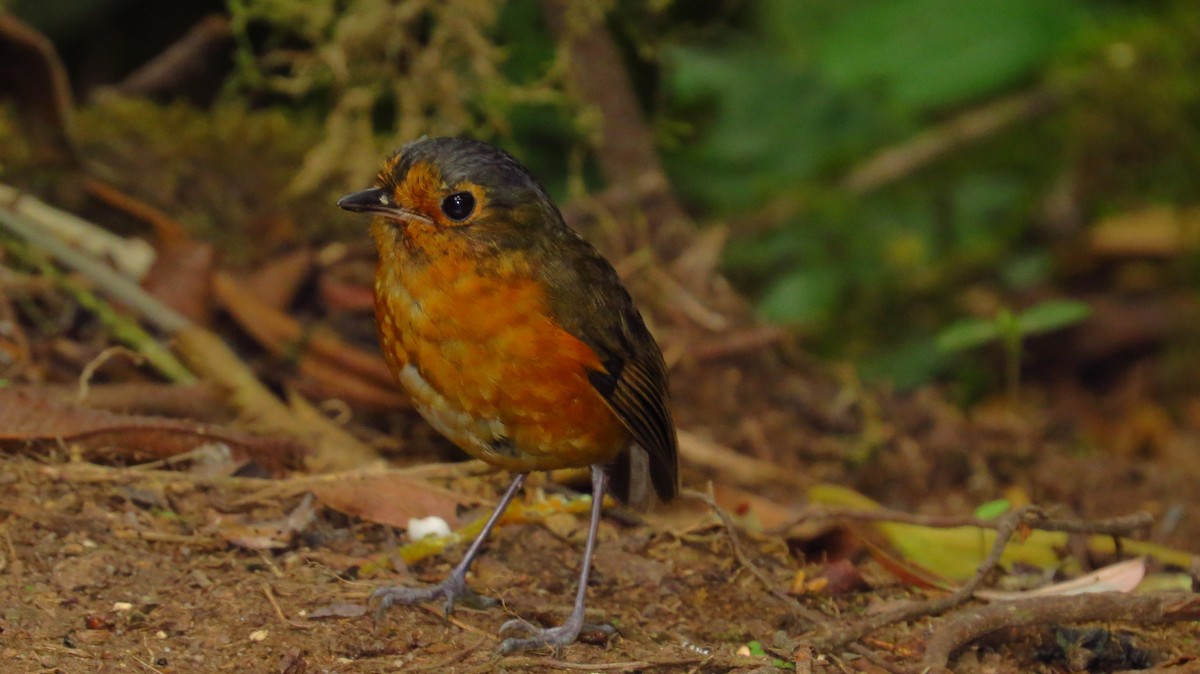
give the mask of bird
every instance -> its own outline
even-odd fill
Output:
[[[543,628],[517,618],[502,625],[500,647],[502,654],[574,643],[585,626],[585,598],[605,493],[639,509],[668,501],[679,493],[678,442],[671,412],[666,367],[662,353],[614,268],[597,249],[566,224],[559,209],[533,174],[508,152],[479,140],[455,137],[422,137],[403,145],[386,159],[373,187],[341,197],[337,207],[371,216],[370,232],[379,253],[373,289],[379,344],[389,368],[427,423],[469,455],[513,474],[512,481],[461,560],[441,583],[425,587],[380,587],[372,593],[381,613],[396,604],[409,605],[443,598],[447,615],[457,603],[493,604],[467,587],[467,572],[496,524],[531,472],[589,467],[591,479],[590,519],[571,613],[561,625]]]

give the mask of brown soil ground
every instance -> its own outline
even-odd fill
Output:
[[[504,602],[491,610],[460,609],[448,620],[437,607],[395,607],[377,620],[363,608],[372,589],[387,582],[411,583],[441,579],[461,552],[454,550],[383,578],[358,579],[360,565],[397,545],[392,530],[325,509],[284,549],[267,552],[235,547],[217,533],[222,517],[262,523],[280,519],[295,507],[299,498],[274,499],[269,481],[212,479],[162,471],[142,471],[10,454],[0,458],[0,606],[0,657],[5,672],[419,672],[661,671],[696,672],[768,672],[780,667],[823,672],[889,672],[847,650],[804,662],[804,624],[733,558],[724,528],[696,517],[687,527],[632,525],[605,518],[589,596],[589,615],[618,627],[619,635],[607,644],[579,643],[558,654],[495,655],[497,627],[514,615],[551,625],[567,612],[581,549],[582,522],[567,515],[550,523],[501,526],[473,573],[473,587]],[[971,647],[958,659],[957,672],[1117,671],[1174,664],[1160,672],[1193,672],[1200,649],[1200,622],[1159,625],[1052,626],[997,634]],[[1058,459],[1046,463],[1043,477],[1093,511],[1130,511],[1160,489],[1186,489],[1179,474],[1160,464],[1141,468],[1134,478],[1118,462],[1062,464]],[[839,621],[895,605],[911,593],[869,561],[859,564],[872,587],[836,597],[807,597],[801,602]],[[911,671],[938,619],[883,629],[864,642],[896,671]],[[782,590],[790,583],[799,563],[781,538],[743,534],[742,544],[751,560]],[[1107,642],[1108,661],[1069,642]],[[753,639],[761,642],[768,656],[740,656],[737,651]],[[1178,503],[1195,513],[1194,488]],[[830,536],[823,553],[835,557],[835,537]],[[1065,470],[1079,470],[1067,484]]]

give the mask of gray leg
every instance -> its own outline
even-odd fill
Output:
[[[516,475],[479,534],[468,549],[463,558],[446,579],[437,585],[421,588],[397,587],[381,587],[372,593],[371,600],[380,600],[378,615],[382,613],[394,604],[410,605],[433,600],[441,597],[445,597],[445,611],[448,616],[453,610],[455,603],[460,600],[469,605],[484,607],[494,605],[496,600],[483,597],[466,588],[466,575],[470,566],[479,553],[483,544],[502,515],[525,481],[527,472]]]
[[[540,628],[520,619],[507,621],[500,629],[501,633],[519,631],[528,634],[528,638],[508,638],[502,642],[499,649],[502,654],[545,647],[556,649],[574,642],[584,626],[585,600],[592,556],[595,547],[603,500],[608,478],[607,474],[601,466],[592,466],[592,500],[591,516],[581,568],[578,587],[572,611],[566,622],[558,627]],[[611,626],[605,625],[598,628],[609,633],[615,632]]]

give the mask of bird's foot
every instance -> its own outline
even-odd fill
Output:
[[[424,587],[409,587],[395,586],[378,588],[371,594],[370,601],[378,600],[379,604],[376,614],[377,618],[393,605],[412,605],[444,598],[445,615],[450,615],[458,602],[473,608],[484,609],[497,605],[498,600],[482,596],[466,587],[465,578],[456,574],[452,574],[443,581],[435,585]]]
[[[503,624],[499,631],[501,635],[515,632],[529,635],[524,638],[509,637],[499,645],[499,653],[506,654],[548,647],[554,651],[575,642],[583,632],[600,634],[605,641],[617,632],[612,626],[605,624],[594,624],[578,622],[571,620],[557,627],[541,628],[521,619],[513,619]]]

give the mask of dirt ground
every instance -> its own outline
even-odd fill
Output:
[[[878,665],[846,648],[807,660],[804,635],[809,628],[733,557],[724,527],[695,509],[670,524],[633,525],[606,517],[589,594],[589,617],[615,625],[620,634],[606,645],[579,643],[557,654],[496,655],[496,629],[514,615],[549,625],[562,619],[569,607],[582,542],[583,520],[567,515],[542,522],[501,526],[474,570],[472,586],[503,601],[503,606],[484,611],[462,607],[448,620],[436,606],[395,607],[377,620],[365,608],[370,591],[381,584],[437,581],[445,575],[460,549],[369,580],[358,577],[362,566],[398,545],[392,530],[318,507],[315,518],[281,550],[255,550],[231,543],[223,524],[231,518],[245,523],[278,521],[296,508],[302,497],[281,495],[271,480],[212,478],[188,473],[99,466],[67,459],[11,454],[0,457],[0,606],[0,656],[5,672],[394,672],[676,671],[681,672],[911,672],[925,643],[939,628],[939,619],[889,627],[863,641],[883,657]],[[956,672],[1112,672],[1158,666],[1161,672],[1197,672],[1200,623],[1179,622],[1167,625],[1049,626],[997,634],[971,646],[958,660]],[[831,623],[879,612],[916,595],[868,561],[859,564],[871,587],[835,596],[801,597],[801,604],[826,614]],[[1134,492],[1194,485],[1151,465],[1135,477],[1093,466],[1070,483],[1075,497],[1095,496],[1095,510],[1118,510],[1141,497],[1110,490],[1113,482],[1133,483]],[[780,589],[786,589],[800,566],[783,538],[742,534],[740,543],[753,563]],[[828,559],[837,557],[836,534],[805,545]],[[1048,462],[1045,477],[1064,474],[1062,463]],[[1090,645],[1083,658],[1070,639]],[[1183,506],[1195,513],[1194,492]],[[762,648],[746,655],[751,640]]]

